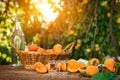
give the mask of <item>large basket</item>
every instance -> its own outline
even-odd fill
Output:
[[[37,52],[29,51],[24,51],[18,50],[13,44],[12,47],[16,49],[16,52],[19,57],[20,60],[23,65],[24,68],[27,69],[33,69],[32,66],[34,63],[38,62],[42,62],[44,64],[48,63],[49,60],[63,60],[67,59],[68,55],[72,52],[72,49],[74,45],[73,41],[72,43],[69,44],[64,48],[62,53],[56,54],[43,54],[45,53],[42,54]]]

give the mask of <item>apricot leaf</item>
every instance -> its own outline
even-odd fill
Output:
[[[115,76],[113,73],[109,72],[100,72],[96,74],[92,77],[92,80],[113,80]]]

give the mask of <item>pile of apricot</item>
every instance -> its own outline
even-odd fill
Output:
[[[73,59],[68,60],[67,65],[68,63],[67,67],[65,64],[57,64],[57,66],[55,66],[61,70],[65,71],[66,69],[68,72],[75,73],[76,72],[85,73],[89,76],[93,76],[95,74],[99,72],[99,67],[97,66],[101,63],[100,62],[97,58],[93,58],[87,61],[89,62],[86,64],[83,62],[78,62],[77,60]],[[45,64],[47,65],[40,63],[42,62],[36,62],[33,66],[33,67],[37,72],[42,73],[47,73],[50,68],[50,65],[49,64]],[[112,72],[115,72],[116,68],[115,67],[116,63],[113,59],[109,58],[111,59],[106,59],[103,64],[104,66],[105,68],[106,66],[106,69]]]
[[[28,46],[28,50],[30,51],[34,51],[39,53],[42,54],[46,53],[47,54],[58,54],[63,53],[62,45],[60,44],[55,44],[52,49],[45,49],[41,47],[36,44],[32,44]]]

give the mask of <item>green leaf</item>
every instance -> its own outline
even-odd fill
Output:
[[[89,37],[93,38],[93,34],[94,33],[90,32],[88,34]]]
[[[110,72],[106,72],[102,73],[104,72],[100,72],[96,74],[92,77],[92,80],[112,80],[114,78],[114,74]]]
[[[90,40],[89,39],[88,37],[84,39],[83,42],[86,43]]]
[[[105,76],[104,78],[103,73],[100,72],[96,74],[92,77],[92,80],[105,80]]]
[[[120,76],[117,75],[113,80],[120,80]]]

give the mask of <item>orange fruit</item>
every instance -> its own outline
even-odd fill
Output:
[[[31,51],[37,51],[39,47],[37,44],[32,44],[28,46],[28,50]]]
[[[115,68],[116,62],[114,60],[109,58],[110,59],[106,59],[104,62],[105,67],[112,72],[115,72]]]
[[[99,72],[99,71],[98,67],[94,66],[90,65],[92,66],[87,66],[86,71],[86,72],[89,76],[93,76],[95,74]]]
[[[38,48],[37,52],[41,54],[46,52],[45,51],[43,48],[42,48]]]
[[[76,66],[76,60],[72,59],[68,61],[68,71],[71,72],[77,72],[78,70],[77,66],[76,68],[77,64]]]
[[[106,65],[105,63],[105,67],[112,72],[115,72],[115,65],[110,63],[109,61]]]
[[[110,63],[114,65],[114,67],[116,63],[113,59],[109,58],[110,59],[106,59],[104,62],[104,66],[105,65],[108,63]]]
[[[53,50],[52,49],[48,49],[44,51],[46,52],[44,53],[50,54],[54,54]]]
[[[120,24],[120,18],[118,18],[117,21],[118,24]]]
[[[72,59],[68,61],[68,71],[71,72],[76,72],[80,69],[79,68],[86,66],[83,62],[77,62],[76,60]]]
[[[62,45],[58,44],[55,44],[53,47],[53,51],[57,54],[58,54],[62,52]]]
[[[111,13],[108,12],[107,15],[107,17],[111,17]]]
[[[32,65],[34,66],[32,66],[34,69],[38,66],[42,64],[41,62],[36,62],[36,63]]]
[[[47,69],[45,65],[43,64],[40,65],[36,67],[36,71],[40,73],[46,73],[47,71]]]
[[[61,69],[62,71],[66,71],[67,70],[67,66],[66,63],[62,63],[61,65]]]
[[[79,70],[81,73],[86,72],[86,67],[87,65],[85,63],[81,62],[79,62]]]
[[[47,67],[43,64],[40,62],[36,62],[33,66],[33,67],[37,72],[42,73],[46,73],[47,71]]]
[[[82,62],[78,62],[80,68],[83,67],[87,66],[86,65],[86,64]]]
[[[95,65],[95,66],[99,65],[100,62],[99,61],[97,58],[93,58],[89,60],[89,64],[91,65]]]
[[[87,50],[86,48],[86,52],[90,53],[91,51],[92,50],[88,48]]]
[[[87,67],[86,66],[84,67],[79,68],[79,72],[83,73],[87,71],[86,70]]]

